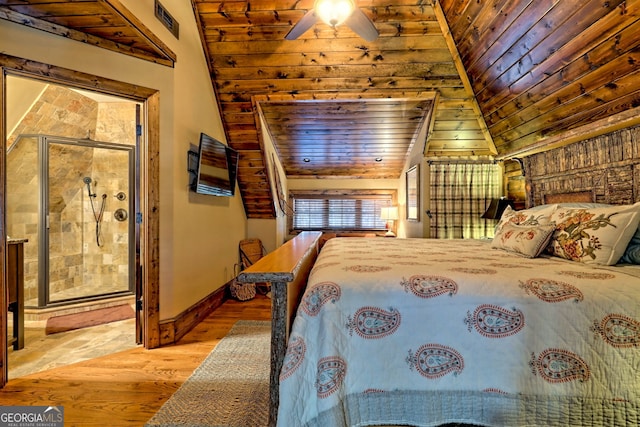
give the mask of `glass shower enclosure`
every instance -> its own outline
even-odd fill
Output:
[[[25,307],[40,308],[125,295],[135,294],[135,215],[131,215],[135,208],[135,146],[41,135],[20,135],[9,148],[7,154],[7,234],[9,239],[27,239],[24,248],[24,291]]]

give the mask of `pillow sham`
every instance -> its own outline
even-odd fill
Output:
[[[504,225],[508,223],[518,225],[536,226],[549,223],[551,216],[557,207],[556,203],[551,205],[546,205],[539,207],[516,211],[509,206],[504,211],[496,227],[495,232],[498,233]]]
[[[492,248],[501,249],[519,254],[529,258],[533,258],[539,256],[547,246],[551,237],[555,230],[554,224],[542,225],[518,225],[510,223],[506,223],[495,236],[491,244]]]
[[[549,252],[553,255],[565,259],[587,263],[606,265],[614,265],[619,261],[638,227],[640,220],[640,203],[635,205],[613,206],[598,208],[573,209],[559,208],[552,214],[551,219],[557,226],[549,244]]]

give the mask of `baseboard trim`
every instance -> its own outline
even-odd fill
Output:
[[[224,303],[228,298],[229,293],[228,289],[231,282],[229,282],[210,294],[173,318],[160,321],[160,346],[167,345],[175,343],[195,327],[199,323]]]

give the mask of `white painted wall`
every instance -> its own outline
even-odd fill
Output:
[[[7,108],[6,123],[7,134],[11,135],[16,127],[31,109],[36,100],[38,100],[47,87],[47,85],[39,81],[23,79],[14,79],[9,88],[7,86],[6,99],[6,104],[12,108]]]
[[[275,173],[279,174],[284,194],[287,195],[287,181],[272,140],[268,132],[265,132],[266,126],[262,118],[260,118],[260,127],[263,131],[261,135],[263,148],[265,155],[265,164],[267,168],[271,186],[274,190],[274,199],[273,201],[276,212],[276,219],[249,219],[247,226],[247,236],[250,238],[259,238],[262,242],[267,252],[271,252],[281,245],[282,245],[286,237],[286,217],[278,206],[275,182]]]
[[[192,9],[190,0],[174,0],[162,3],[180,24],[180,40],[175,39],[155,17],[153,0],[119,0],[122,4],[132,12],[177,55],[175,69],[145,61],[0,20],[0,51],[6,54],[159,90],[160,98],[160,316],[164,320],[173,317],[223,285],[232,278],[234,265],[237,261],[238,243],[247,234],[247,221],[240,197],[226,198],[193,194],[188,188],[187,153],[190,144],[196,145],[201,131],[225,142],[225,137]]]
[[[429,237],[429,229],[430,223],[425,211],[428,204],[427,200],[428,196],[429,177],[427,164],[424,160],[424,153],[427,130],[426,124],[422,128],[417,138],[412,151],[409,156],[402,175],[399,194],[398,195],[400,207],[400,217],[402,218],[399,224],[399,232],[402,231],[404,237],[413,238],[418,238]],[[406,171],[415,165],[419,165],[419,204],[418,208],[419,212],[419,220],[406,220]]]

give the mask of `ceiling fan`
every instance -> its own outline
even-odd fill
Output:
[[[364,39],[368,41],[372,41],[376,39],[379,34],[373,23],[366,14],[356,7],[354,0],[316,0],[313,9],[309,10],[302,18],[286,35],[284,39],[291,40],[295,40],[313,26],[319,19],[334,28],[343,23]]]

